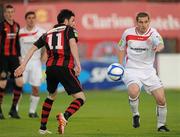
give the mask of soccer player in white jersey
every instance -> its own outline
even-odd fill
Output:
[[[30,97],[30,104],[29,113],[29,117],[34,118],[38,117],[36,110],[40,98],[39,95],[39,87],[41,83],[42,73],[42,69],[41,58],[42,52],[41,50],[37,50],[27,65],[25,70],[23,74],[23,77],[24,83],[28,82],[32,87],[32,93]],[[37,26],[36,25],[36,16],[35,12],[31,11],[30,11],[25,14],[25,16],[26,26],[23,28],[21,28],[19,33],[20,35],[20,41],[22,60],[24,58],[28,51],[32,46],[35,41],[44,33],[45,33],[45,30]]]
[[[165,125],[166,123],[167,107],[164,90],[162,83],[158,76],[157,76],[155,68],[153,66],[155,58],[156,53],[161,51],[164,47],[163,41],[160,35],[156,30],[156,29],[150,27],[150,18],[148,14],[144,12],[141,12],[137,14],[136,18],[136,22],[137,26],[125,30],[120,41],[118,45],[119,47],[119,52],[118,56],[120,65],[121,63],[122,65],[125,57],[125,61],[126,60],[124,65],[125,69],[125,74],[123,80],[126,85],[127,85],[128,89],[129,100],[130,106],[133,116],[133,127],[137,129],[140,125],[140,115],[138,110],[139,100],[140,91],[143,85],[146,91],[152,95],[153,95],[156,101],[157,105],[156,110],[157,108],[157,130],[161,132],[166,132],[170,130]]]

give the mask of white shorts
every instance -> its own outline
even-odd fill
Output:
[[[146,69],[125,69],[124,77],[123,78],[124,83],[128,86],[127,87],[131,84],[136,83],[139,87],[141,90],[142,86],[143,86],[145,90],[149,93],[159,88],[163,87],[163,85],[161,81],[158,76],[157,77],[156,71],[153,67],[152,69],[144,70]]]
[[[40,60],[30,60],[26,66],[25,70],[23,74],[23,79],[24,83],[28,83],[27,82],[31,85],[34,86],[40,86],[42,78],[42,65]]]

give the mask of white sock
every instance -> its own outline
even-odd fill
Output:
[[[131,111],[133,114],[133,116],[138,115],[139,115],[138,107],[139,105],[139,97],[137,97],[134,99],[133,100],[130,96],[129,98],[129,102],[131,110]]]
[[[19,105],[17,103],[16,108],[17,113],[19,109]]]
[[[21,95],[18,102],[16,106],[16,110],[18,113],[19,109],[19,104],[21,100],[22,96],[22,93]]]
[[[35,96],[31,95],[30,98],[30,104],[29,113],[35,113],[36,111],[37,106],[40,98],[39,96]]]
[[[157,112],[156,110],[157,114],[157,126],[158,128],[165,125],[166,121],[167,112],[167,108],[166,105],[164,106],[157,106],[156,108]]]

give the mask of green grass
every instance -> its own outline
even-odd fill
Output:
[[[132,128],[131,115],[129,106],[128,101],[128,97],[126,92],[114,91],[91,91],[85,92],[87,99],[86,104],[82,107],[80,111],[75,114],[69,121],[64,133],[63,137],[180,137],[180,91],[176,90],[167,90],[166,94],[168,105],[168,111],[167,122],[168,126],[172,131],[168,133],[158,133],[156,130],[155,102],[152,96],[142,92],[140,98],[140,108],[139,108],[141,116],[141,127],[137,129]],[[43,136],[38,134],[38,130],[40,123],[40,119],[31,119],[28,117],[29,99],[29,94],[24,94],[21,100],[19,107],[19,112],[22,119],[19,120],[8,118],[8,112],[10,108],[11,102],[11,95],[7,94],[4,99],[3,108],[6,119],[4,120],[0,120],[0,137],[36,137]],[[53,106],[47,127],[54,133],[48,136],[58,137],[63,135],[57,134],[57,123],[55,118],[56,114],[60,111],[64,111],[67,106],[70,102],[72,98],[64,93],[59,93],[57,98]],[[38,113],[42,112],[41,111],[41,107],[42,103],[46,96],[46,94],[41,94],[41,101],[38,107]]]

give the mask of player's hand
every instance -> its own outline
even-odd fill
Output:
[[[159,52],[163,50],[164,49],[164,45],[160,44],[158,45],[153,48],[154,52]]]
[[[77,76],[79,76],[81,71],[81,66],[80,65],[76,65],[74,68],[75,74]]]
[[[25,67],[22,63],[14,72],[14,76],[17,77],[21,75],[22,75],[23,71],[24,73]]]

